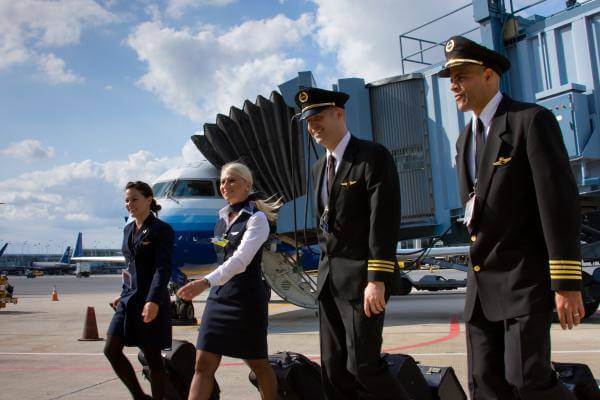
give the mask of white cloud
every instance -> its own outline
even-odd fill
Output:
[[[351,76],[365,78],[366,82],[400,74],[401,72],[401,59],[399,49],[399,35],[404,32],[456,8],[464,4],[463,0],[449,0],[442,3],[436,0],[422,0],[414,6],[407,6],[407,2],[394,0],[381,0],[375,5],[365,0],[313,0],[317,6],[316,17],[316,40],[324,51],[334,53],[336,57],[338,74],[345,77]],[[472,21],[472,7],[467,10],[421,31],[415,32],[415,36],[425,36],[424,39],[439,41],[445,40],[452,34],[459,34],[456,27],[467,28],[476,25]],[[416,51],[414,44],[404,50]],[[409,66],[415,68],[414,64]]]
[[[0,202],[8,203],[0,207],[0,236],[6,237],[10,236],[11,240],[47,240],[56,238],[72,241],[77,231],[94,232],[94,237],[109,242],[120,238],[119,230],[123,223],[123,216],[127,215],[122,203],[123,187],[129,180],[142,180],[150,183],[157,177],[168,169],[183,163],[183,157],[166,157],[158,158],[146,151],[141,150],[128,156],[127,160],[113,160],[102,163],[86,160],[58,166],[51,169],[25,173],[15,178],[0,181]]]
[[[167,107],[195,121],[213,120],[217,112],[226,112],[232,104],[240,105],[247,98],[254,99],[258,94],[269,95],[276,85],[292,77],[305,65],[303,59],[287,56],[289,49],[296,49],[303,38],[312,33],[312,17],[306,13],[295,20],[279,15],[269,19],[245,22],[221,34],[217,33],[214,27],[205,27],[196,32],[186,27],[179,30],[164,26],[159,20],[139,24],[128,39],[128,43],[137,53],[139,59],[147,63],[149,71],[137,81],[141,87],[157,95]]]
[[[73,72],[67,69],[64,61],[52,53],[47,51],[48,48],[56,48],[76,44],[80,41],[82,29],[97,26],[115,21],[116,17],[93,0],[60,0],[54,1],[32,0],[20,0],[18,1],[0,1],[0,71],[29,62],[36,63],[44,75],[53,83],[68,83],[79,82],[81,78],[77,77]]]
[[[68,221],[72,221],[87,222],[91,220],[92,218],[90,215],[82,213],[69,213],[64,216],[64,218]]]
[[[38,64],[40,68],[45,74],[49,81],[56,84],[65,83],[71,83],[82,82],[83,78],[77,76],[70,70],[66,70],[66,65],[65,61],[57,57],[53,53],[41,54],[38,58]]]
[[[276,51],[287,45],[296,46],[300,43],[302,39],[312,33],[312,27],[313,17],[309,14],[302,14],[298,19],[294,20],[290,19],[283,14],[279,14],[270,19],[256,20],[251,20],[235,27],[218,38],[219,44],[228,51],[239,52],[247,54],[257,54]]]
[[[29,161],[51,158],[55,156],[55,149],[52,147],[44,147],[40,141],[31,139],[27,139],[20,142],[12,143],[4,149],[0,150],[0,154]]]
[[[187,9],[191,9],[203,7],[208,6],[224,6],[235,2],[237,0],[168,0],[167,5],[165,11],[167,15],[172,18],[180,18],[184,14]]]

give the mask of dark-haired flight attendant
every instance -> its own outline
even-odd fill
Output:
[[[170,277],[174,233],[170,225],[160,220],[155,216],[161,208],[154,199],[152,190],[148,184],[140,181],[127,183],[125,190],[125,206],[133,220],[124,229],[122,251],[128,267],[122,271],[123,283],[121,295],[112,302],[116,310],[109,327],[104,352],[116,373],[129,390],[134,399],[163,399],[164,394],[165,374],[160,350],[170,347],[172,336],[170,305],[170,298],[167,288]],[[144,393],[136,377],[133,367],[123,352],[123,346],[137,346],[143,351],[149,365],[152,397]]]
[[[178,291],[177,295],[186,300],[191,300],[208,288],[212,287],[206,302],[198,337],[195,371],[188,400],[208,400],[213,389],[214,376],[223,355],[243,359],[257,376],[261,398],[265,400],[275,400],[277,396],[277,380],[267,358],[267,335],[269,291],[262,279],[261,272],[262,247],[269,235],[269,220],[274,221],[276,217],[275,211],[281,203],[261,200],[250,194],[253,182],[251,171],[244,164],[230,162],[222,167],[220,191],[229,205],[220,210],[213,241],[217,252],[219,267],[204,278],[189,283]]]

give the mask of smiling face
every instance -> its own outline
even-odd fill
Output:
[[[220,179],[220,191],[224,199],[230,204],[237,204],[246,200],[250,192],[251,184],[239,176],[235,174],[229,169],[226,169],[222,171]]]
[[[335,149],[335,148],[346,132],[344,109],[337,107],[330,107],[317,114],[307,118],[307,127],[308,131],[318,144],[325,147],[331,151]]]
[[[153,197],[144,197],[141,192],[134,188],[125,189],[124,198],[125,207],[133,219],[139,220],[146,216],[150,213],[150,207]]]
[[[473,64],[465,64],[451,68],[450,75],[451,82],[450,87],[458,107],[462,112],[473,111],[477,116],[499,89],[499,77],[492,69]]]

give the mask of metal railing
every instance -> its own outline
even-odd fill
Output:
[[[454,10],[403,33],[399,35],[402,75],[405,73],[405,62],[409,62],[424,65],[433,65],[425,60],[424,53],[439,46],[444,46],[446,42],[437,42],[408,35],[414,32],[430,25],[472,6],[472,1]],[[404,54],[404,40],[417,42],[420,50],[405,56]],[[479,29],[477,27],[460,34],[465,35]],[[414,57],[419,55],[420,59],[414,59]],[[429,47],[423,48],[423,44]]]
[[[472,6],[472,1],[456,9],[416,27],[399,35],[399,40],[402,74],[405,74],[405,62],[415,63],[421,65],[431,65],[434,63],[427,62],[424,56],[426,52],[441,46],[445,46],[445,42],[437,42],[416,37],[409,34],[431,25],[441,20]],[[513,0],[509,0],[510,11],[506,10],[503,14],[504,21],[510,17],[514,17],[518,14],[526,10],[548,1],[549,0],[539,0],[515,10],[513,4]],[[419,50],[408,55],[404,56],[405,41],[418,42]],[[547,17],[564,12],[572,8],[578,7],[593,0],[580,1],[582,2],[570,1],[565,2],[565,9],[553,14]],[[479,29],[479,26],[458,34],[462,36],[466,35]]]

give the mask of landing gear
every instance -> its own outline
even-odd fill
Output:
[[[187,301],[180,298],[175,295],[179,287],[176,283],[170,282],[168,287],[170,295],[174,295],[176,299],[171,301],[171,309],[172,325],[176,326],[197,325],[198,321],[195,317],[195,313],[192,301]]]

